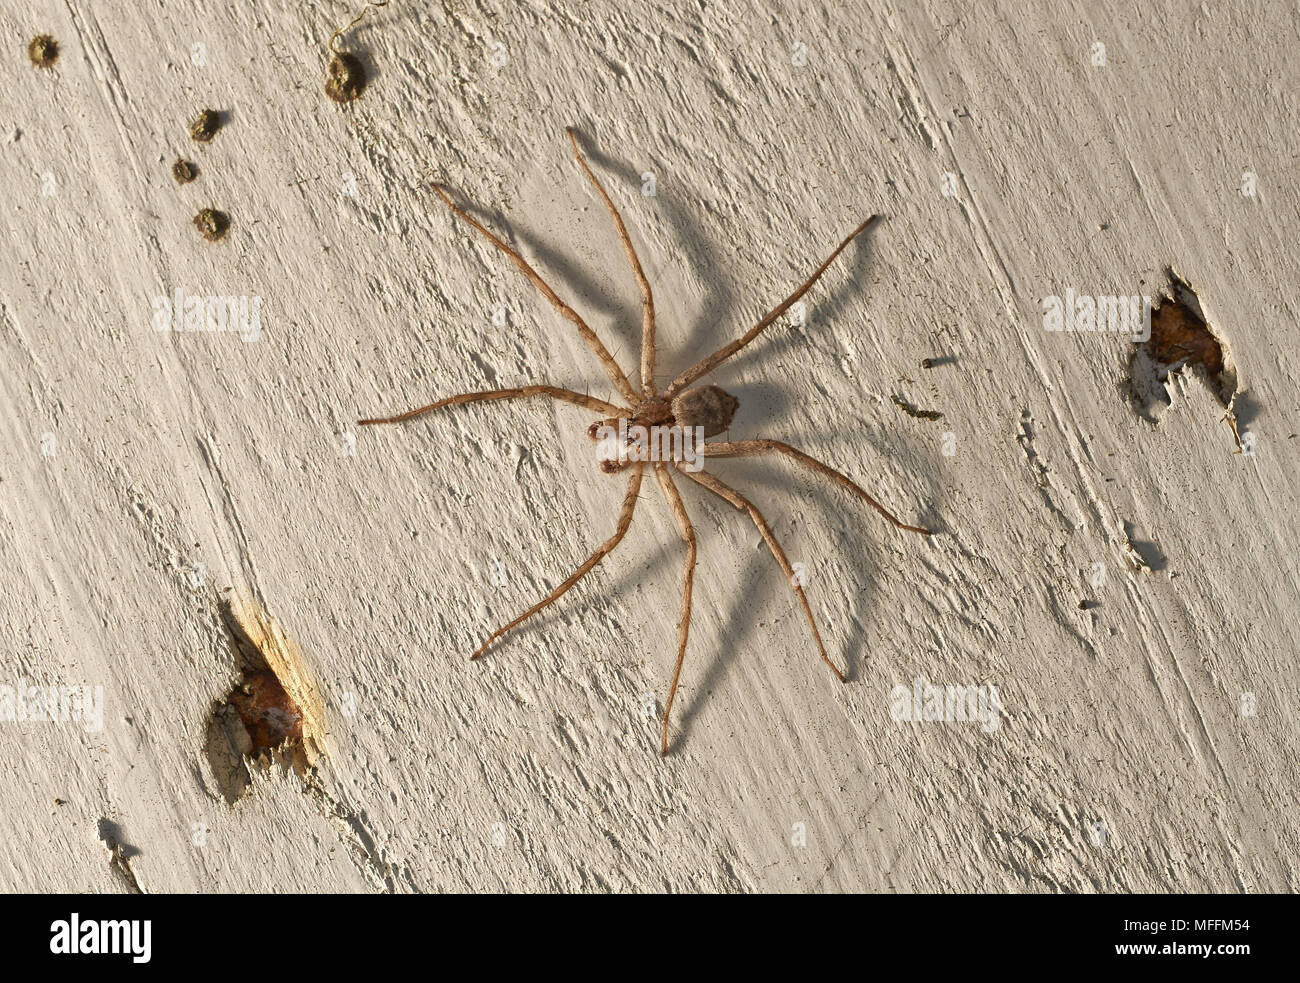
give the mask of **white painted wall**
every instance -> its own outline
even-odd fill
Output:
[[[0,726],[0,888],[117,891],[130,886],[100,839],[105,818],[134,849],[129,872],[144,891],[375,890],[1282,891],[1297,888],[1296,457],[1297,25],[1293,5],[1063,3],[1000,11],[981,4],[392,3],[347,36],[377,70],[362,100],[343,109],[323,97],[324,43],[350,6],[1,2],[0,117],[0,682],[103,686],[103,728],[14,721]],[[931,541],[897,533],[849,497],[774,461],[720,462],[716,473],[751,493],[797,561],[832,655],[853,669],[844,687],[819,662],[800,612],[752,524],[692,486],[682,489],[701,540],[692,637],[675,716],[676,753],[662,761],[642,694],[667,695],[683,547],[652,480],[621,548],[556,608],[469,664],[480,639],[561,581],[612,529],[624,485],[596,471],[582,410],[534,402],[457,409],[395,429],[357,429],[356,419],[471,389],[541,382],[615,395],[567,322],[428,190],[442,180],[524,253],[634,370],[640,301],[605,211],[568,154],[564,126],[581,129],[658,293],[661,381],[737,334],[783,297],[868,213],[887,218],[810,292],[805,328],[777,327],[711,378],[742,400],[731,438],[784,437],[857,478],[904,518],[941,529]],[[273,768],[232,808],[218,795],[203,747],[210,708],[235,677],[217,598],[234,595],[263,604],[299,647],[323,699],[327,751],[312,784]],[[1043,331],[1039,298],[1064,292],[1156,295],[1169,265],[1192,284],[1239,373],[1238,417],[1256,452],[1238,455],[1220,404],[1192,372],[1171,386],[1172,405],[1151,425],[1125,397],[1128,339]],[[913,681],[999,687],[999,727],[894,722],[889,689]],[[154,332],[152,299],[173,292],[260,297],[260,336]],[[228,210],[234,226],[221,244],[201,240],[189,220],[204,205]],[[207,147],[190,144],[185,126],[206,105],[231,115]],[[23,50],[42,31],[64,48],[54,71],[32,69]],[[178,153],[199,163],[199,180],[179,188],[169,174]],[[905,416],[892,397],[944,414],[934,423]],[[1155,569],[1130,565],[1129,537]]]

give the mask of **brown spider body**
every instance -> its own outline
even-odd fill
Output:
[[[588,437],[603,444],[597,457],[604,472],[630,472],[615,532],[568,578],[541,601],[490,635],[472,656],[475,660],[498,638],[560,598],[617,546],[631,524],[647,465],[652,469],[686,547],[676,664],[662,720],[661,753],[667,754],[670,714],[678,686],[688,639],[697,544],[694,529],[672,477],[684,477],[749,515],[784,573],[804,612],[821,658],[842,682],[846,678],[826,652],[801,582],[761,512],[745,496],[703,469],[703,457],[740,457],[774,453],[784,456],[839,485],[874,508],[897,528],[928,535],[928,530],[902,523],[850,478],[784,442],[769,440],[705,443],[703,439],[727,432],[740,401],[716,385],[692,385],[757,337],[812,287],[840,252],[879,217],[874,215],[857,227],[795,292],[742,335],[686,370],[661,391],[655,384],[655,321],[652,291],[618,211],[582,155],[572,128],[568,133],[576,160],[609,211],[643,296],[639,392],[587,323],[551,289],[523,257],[456,204],[440,185],[434,188],[453,214],[483,235],[522,271],[563,317],[572,323],[598,360],[624,401],[622,406],[568,389],[539,384],[456,395],[391,417],[364,419],[361,424],[397,423],[434,410],[470,402],[501,400],[541,395],[605,414],[587,429]]]
[[[634,435],[640,430],[687,432],[701,439],[718,435],[728,430],[740,401],[717,385],[707,385],[688,390],[670,400],[659,394],[647,396],[633,406],[629,415],[598,420],[587,429],[588,438],[596,442],[602,438],[602,434],[612,430]],[[626,469],[628,459],[601,460],[601,469],[608,473],[616,473]],[[657,459],[678,464],[684,460],[683,455],[670,453]],[[671,439],[666,446],[674,446]]]
[[[675,424],[684,427],[702,427],[704,437],[715,436],[728,430],[732,419],[739,405],[739,400],[718,386],[708,385],[687,390],[673,399],[671,405],[672,416]]]

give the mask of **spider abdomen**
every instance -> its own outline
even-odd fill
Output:
[[[676,425],[685,428],[703,427],[703,436],[710,437],[728,430],[732,419],[739,405],[739,400],[716,385],[708,385],[688,390],[675,397],[672,402],[672,414]]]

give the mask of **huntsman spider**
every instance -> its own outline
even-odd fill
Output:
[[[636,388],[599,338],[572,307],[564,302],[520,254],[455,203],[442,185],[433,188],[451,212],[509,258],[565,320],[569,320],[598,360],[625,404],[610,403],[572,390],[542,384],[459,394],[389,417],[360,420],[362,425],[397,423],[437,410],[466,403],[543,396],[604,415],[586,431],[592,440],[622,423],[630,433],[636,428],[671,428],[709,438],[727,431],[740,401],[715,385],[695,386],[696,382],[755,340],[816,283],[838,254],[880,218],[875,214],[855,228],[802,285],[743,334],[676,376],[662,391],[655,385],[656,325],[652,291],[619,212],[585,158],[572,127],[567,130],[575,160],[607,208],[642,294],[640,390]],[[686,549],[675,666],[662,718],[660,754],[668,753],[670,715],[677,692],[688,641],[697,550],[695,532],[674,479],[674,474],[700,485],[752,519],[802,607],[821,658],[842,683],[846,678],[827,653],[799,578],[762,513],[749,499],[707,471],[689,468],[683,454],[689,441],[665,444],[673,449],[667,459],[648,460],[621,445],[613,455],[603,454],[600,465],[607,473],[630,472],[615,532],[548,596],[491,634],[471,656],[476,660],[499,638],[564,595],[618,546],[631,524],[647,462],[674,517]],[[832,481],[872,507],[898,529],[929,535],[929,530],[903,523],[847,476],[790,445],[775,439],[701,443],[696,451],[709,459],[780,454]]]

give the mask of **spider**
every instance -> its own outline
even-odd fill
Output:
[[[619,211],[588,164],[573,128],[565,129],[576,161],[607,208],[642,294],[640,390],[636,388],[599,338],[572,307],[563,301],[522,256],[453,201],[446,188],[435,183],[434,190],[452,212],[507,256],[563,317],[572,323],[626,403],[611,403],[572,390],[541,384],[459,394],[390,417],[362,419],[360,425],[400,423],[435,410],[467,403],[543,396],[604,414],[586,433],[595,441],[603,428],[617,425],[690,429],[707,439],[727,431],[740,401],[717,386],[693,385],[755,339],[816,283],[838,254],[880,218],[875,214],[854,229],[804,283],[746,332],[682,372],[661,391],[656,384],[656,327],[653,294]],[[847,677],[829,658],[798,576],[761,512],[749,499],[708,472],[686,466],[681,444],[673,444],[669,458],[648,461],[624,452],[601,460],[600,468],[609,473],[631,470],[615,531],[577,570],[542,600],[491,634],[470,657],[477,660],[496,640],[564,595],[618,546],[632,522],[647,464],[653,468],[654,476],[673,515],[686,549],[675,666],[663,715],[660,753],[666,755],[669,749],[669,721],[680,679],[689,633],[697,544],[694,529],[674,480],[674,473],[702,486],[751,518],[801,604],[822,660],[842,683]],[[770,454],[782,455],[839,485],[867,503],[898,529],[928,535],[930,530],[905,524],[848,477],[787,443],[770,439],[701,443],[696,452],[712,459]]]

